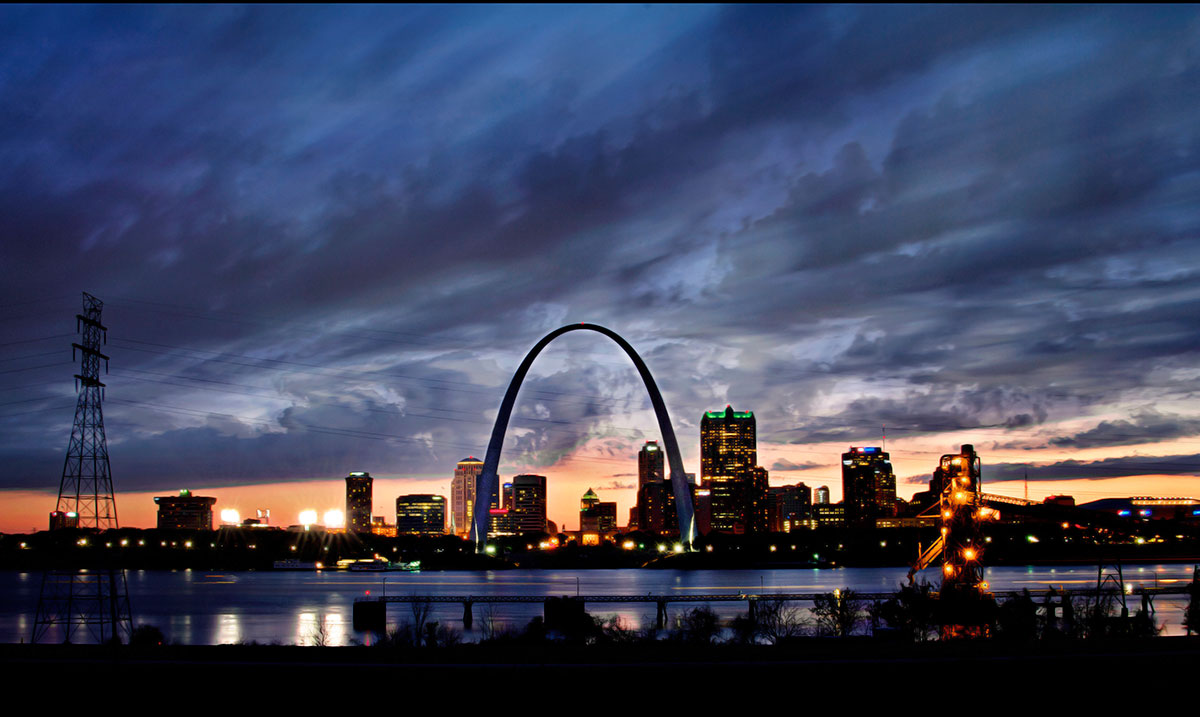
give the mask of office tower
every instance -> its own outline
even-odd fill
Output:
[[[860,526],[875,525],[875,518],[895,516],[895,477],[889,459],[889,454],[876,447],[851,447],[848,452],[842,454],[843,474],[843,503],[845,507],[845,517],[847,524]]]
[[[741,533],[754,530],[758,521],[754,519],[755,489],[754,470],[757,462],[755,417],[752,412],[735,412],[730,405],[722,412],[706,412],[701,421],[701,478],[704,487],[710,491],[711,529],[718,532]]]
[[[518,533],[542,533],[546,531],[546,522],[547,480],[545,476],[524,474],[515,476],[511,484],[511,498],[507,506],[510,511],[510,519],[513,530]]]
[[[346,478],[346,498],[345,521],[347,531],[353,533],[371,533],[372,497],[373,480],[369,473],[363,472],[352,472]]]
[[[631,518],[631,525],[635,524],[639,530],[657,534],[663,533],[665,527],[667,495],[670,491],[670,483],[665,479],[664,454],[656,441],[647,441],[638,454],[638,488],[636,512],[636,519]]]
[[[476,496],[476,481],[484,466],[483,462],[471,456],[460,461],[456,466],[451,486],[451,533],[460,537],[467,537],[470,533],[474,511],[474,503]]]
[[[770,488],[771,493],[775,495],[778,504],[779,514],[780,530],[786,532],[807,526],[811,527],[812,493],[810,488],[801,482],[795,485]]]
[[[661,483],[665,480],[664,461],[664,454],[656,441],[647,441],[639,452],[638,459],[639,490],[647,484]]]
[[[600,502],[598,497],[590,487],[581,498],[580,505],[580,512],[582,513],[594,507]]]
[[[614,532],[617,527],[617,502],[602,502],[590,487],[581,499],[580,522],[580,530],[587,532]]]
[[[396,497],[396,534],[409,535],[439,536],[445,534],[446,514],[446,502],[444,496],[431,494],[412,494]]]
[[[217,499],[213,497],[193,496],[189,490],[181,490],[178,496],[163,496],[154,498],[154,502],[158,505],[157,522],[157,529],[212,530],[212,508]]]
[[[765,533],[779,530],[775,516],[777,509],[776,502],[769,492],[769,475],[767,470],[760,466],[755,466],[752,470],[752,477],[750,503],[752,509],[749,526],[749,532],[756,533]]]
[[[816,489],[815,496],[814,505],[826,505],[830,504],[830,491],[828,486],[821,486]]]
[[[844,527],[846,524],[844,503],[833,504],[825,503],[820,503],[813,508],[814,519],[817,523],[818,527],[824,528],[831,527]]]
[[[693,504],[697,532],[701,535],[707,535],[711,530],[711,493],[709,489],[705,488],[697,488],[694,493]]]

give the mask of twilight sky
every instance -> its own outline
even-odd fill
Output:
[[[1200,10],[1194,7],[4,7],[0,20],[0,531],[43,528],[58,485],[75,403],[70,348],[82,290],[104,299],[112,366],[104,411],[122,524],[153,526],[153,495],[189,488],[245,513],[266,506],[285,524],[302,508],[342,508],[342,477],[356,469],[376,475],[375,513],[393,516],[396,494],[447,491],[455,461],[484,453],[497,406],[520,357],[545,333],[568,322],[593,321],[623,334],[645,358],[667,400],[688,470],[697,471],[700,413],[730,405],[757,414],[760,458],[775,484],[829,485],[840,498],[839,453],[851,445],[877,445],[884,424],[902,498],[919,489],[941,454],[975,443],[990,491],[1035,497],[1067,491],[1082,502],[1111,494],[1200,495]],[[551,519],[575,528],[578,496],[590,486],[628,515],[640,442],[658,437],[649,402],[629,361],[602,336],[577,332],[556,341],[533,368],[506,445],[500,474],[548,474]]]

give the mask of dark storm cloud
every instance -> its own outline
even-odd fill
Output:
[[[1083,448],[1124,445],[1133,445],[1193,436],[1200,434],[1200,420],[1191,419],[1148,411],[1134,416],[1131,420],[1102,421],[1094,428],[1069,436],[1062,436],[1051,439],[1050,444],[1057,446]]]
[[[1003,437],[1104,409],[1181,398],[1197,386],[1200,193],[1200,69],[1195,8],[952,7],[512,8],[86,8],[0,9],[0,263],[6,267],[4,336],[19,340],[71,333],[80,287],[106,298],[114,361],[110,436],[133,482],[208,480],[327,476],[369,463],[381,474],[447,473],[462,452],[482,453],[504,386],[521,356],[545,331],[578,319],[607,324],[629,337],[656,373],[686,451],[694,452],[699,413],[729,404],[755,410],[764,441],[871,441],[883,424],[896,436],[974,429]],[[566,345],[523,389],[504,459],[543,467],[592,440],[615,461],[655,434],[642,388],[622,357],[586,343]],[[65,439],[71,394],[46,380],[70,374],[68,366],[5,375],[5,424],[3,485],[24,485]],[[1056,444],[1073,447],[1189,436],[1197,416],[1104,424]]]
[[[1040,481],[1082,479],[1099,479],[1149,475],[1178,475],[1191,476],[1200,475],[1200,454],[1162,456],[1132,456],[1092,461],[1067,460],[1044,465],[1003,463],[985,467],[985,477],[989,480],[1023,480],[1027,472],[1029,480]]]

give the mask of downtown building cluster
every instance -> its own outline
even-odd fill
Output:
[[[700,476],[685,474],[699,534],[757,535],[823,528],[876,528],[931,527],[937,520],[935,508],[949,481],[944,467],[935,468],[927,491],[916,493],[909,502],[899,499],[889,453],[877,446],[851,446],[841,456],[842,501],[832,503],[829,486],[810,487],[801,481],[793,485],[770,486],[768,469],[758,465],[756,417],[752,411],[736,411],[731,407],[702,414],[700,425]],[[619,525],[617,502],[603,500],[590,488],[581,496],[577,530],[563,530],[547,517],[547,476],[524,473],[499,482],[488,499],[488,536],[493,537],[542,534],[588,545],[616,539],[619,534],[634,532],[666,537],[679,535],[675,490],[668,472],[665,451],[657,441],[646,441],[637,454],[638,480],[635,504],[629,509],[626,525]],[[358,534],[469,537],[473,523],[478,482],[485,463],[472,455],[456,463],[449,498],[434,494],[406,494],[395,498],[395,523],[373,513],[373,479],[368,472],[353,472],[346,476],[344,531]],[[1083,507],[1141,519],[1180,517],[1194,521],[1200,518],[1200,504],[1193,499],[1133,498],[1098,501]],[[214,497],[196,496],[185,490],[176,496],[158,496],[158,528],[212,530]],[[73,527],[73,515],[57,512],[51,515],[51,529]],[[241,522],[250,527],[269,525],[269,510]],[[1051,496],[1044,503],[1074,508],[1070,496]],[[309,530],[305,519],[288,529]],[[317,527],[336,531],[344,529],[331,524]],[[1029,500],[1007,499],[1014,504],[1032,504]]]
[[[757,462],[757,426],[753,411],[737,411],[728,405],[724,411],[706,412],[700,420],[700,483],[688,473],[688,489],[692,496],[699,533],[722,533],[736,535],[788,532],[798,529],[847,525],[873,525],[877,519],[895,516],[897,508],[895,481],[888,454],[875,447],[852,447],[842,457],[844,502],[831,505],[829,487],[821,486],[815,490],[804,484],[770,487],[768,470]],[[656,441],[647,442],[639,453],[639,479],[637,504],[630,510],[629,529],[663,536],[678,532],[672,486],[664,471],[663,453]]]

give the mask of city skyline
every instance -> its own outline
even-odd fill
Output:
[[[881,446],[890,454],[900,498],[924,489],[940,455],[974,444],[989,492],[1043,496],[1196,495],[1200,461],[1199,214],[1193,206],[1200,158],[1196,7],[631,7],[372,8],[0,7],[0,86],[7,277],[0,312],[0,532],[44,528],[59,481],[75,399],[70,344],[81,290],[103,299],[112,367],[103,404],[121,524],[153,526],[153,497],[192,488],[248,515],[263,507],[287,521],[301,508],[343,508],[346,474],[367,471],[375,479],[373,515],[391,515],[399,494],[450,494],[455,460],[482,453],[506,384],[524,352],[550,329],[587,320],[626,336],[657,377],[689,472],[699,473],[699,422],[729,404],[756,414],[759,461],[773,485],[826,485],[841,500],[840,456],[848,446]],[[602,338],[578,335],[558,340],[534,366],[518,400],[499,472],[548,476],[549,519],[567,525],[588,486],[625,514],[636,499],[638,449],[661,437],[633,366]]]

